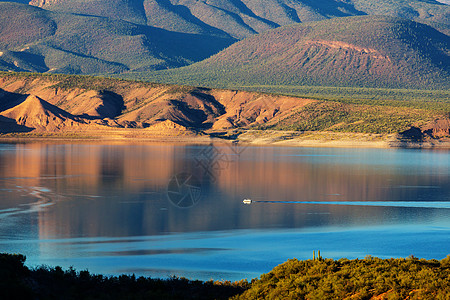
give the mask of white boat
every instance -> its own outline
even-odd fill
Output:
[[[245,204],[251,204],[252,202],[252,200],[250,199],[244,199],[243,202]]]

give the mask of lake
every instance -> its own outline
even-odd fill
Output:
[[[0,252],[19,253],[27,255],[27,266],[50,265],[111,275],[124,273],[156,277],[182,276],[193,279],[235,280],[255,278],[290,258],[311,259],[314,251],[320,250],[323,258],[363,258],[368,255],[384,258],[410,256],[441,259],[450,254],[450,152],[438,150],[306,148],[239,146],[225,144],[203,145],[164,144],[26,143],[22,144],[0,144]],[[252,199],[251,205],[244,204],[242,199]]]

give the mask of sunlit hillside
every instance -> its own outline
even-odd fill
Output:
[[[0,1],[0,70],[79,74],[93,74],[118,73],[131,70],[150,70],[171,68],[186,65],[203,59],[219,51],[234,42],[232,38],[227,38],[172,32],[154,27],[139,25],[115,19],[53,12],[26,5]]]
[[[377,16],[361,16],[335,19],[281,27],[236,43],[209,59],[180,69],[164,71],[150,74],[136,74],[135,78],[165,82],[218,87],[238,87],[258,85],[289,86],[315,85],[320,86],[384,87],[399,88],[445,89],[450,87],[449,75],[450,71],[450,37],[426,25],[403,19]]]

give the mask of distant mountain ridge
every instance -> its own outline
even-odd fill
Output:
[[[363,15],[381,15],[404,18],[426,23],[441,23],[449,25],[450,7],[434,0],[423,1],[419,0],[398,0],[394,1],[386,0],[355,0],[351,1],[331,0],[231,0],[227,1],[219,0],[120,0],[105,1],[99,0],[31,0],[29,4],[51,10],[117,18],[139,24],[159,27],[167,30],[180,32],[217,35],[226,34],[234,38],[241,39],[257,33],[261,33],[269,29],[290,24],[324,20],[330,18]]]
[[[0,2],[0,70],[24,71],[78,74],[94,74],[117,73],[133,70],[151,70],[183,66],[203,59],[233,43],[234,39],[218,37],[171,32],[163,29],[147,26],[138,25],[120,20],[53,12],[27,5],[7,2]]]
[[[0,2],[0,70],[52,73],[109,75],[196,85],[207,85],[223,79],[222,86],[234,81],[242,85],[263,84],[277,84],[388,87],[448,88],[448,39],[450,32],[450,6],[434,0],[205,0],[31,0],[27,6],[24,0],[15,0],[20,3]],[[292,33],[292,27],[312,29],[311,36],[304,31],[305,38],[300,38],[298,33]],[[275,40],[282,45],[277,54],[267,45]],[[374,15],[379,15],[392,21],[370,23],[380,17]],[[372,30],[384,22],[389,30]],[[416,25],[399,20],[410,20],[433,27]],[[288,45],[292,40],[291,34],[298,37],[298,44]],[[323,36],[321,26],[333,34]],[[367,43],[369,38],[375,42],[374,47]],[[360,21],[338,21],[343,18]],[[252,50],[258,51],[250,58]],[[261,45],[256,49],[255,41]]]
[[[384,87],[399,88],[446,89],[450,88],[450,37],[426,25],[403,19],[379,16],[358,16],[280,27],[238,42],[208,59],[183,68],[158,72],[154,75],[141,74],[149,80],[217,87],[231,87],[238,88],[243,86],[262,85],[299,86],[303,85]]]

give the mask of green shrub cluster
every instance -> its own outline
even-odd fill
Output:
[[[345,132],[386,134],[397,133],[403,131],[413,126],[420,126],[440,116],[444,116],[442,112],[436,112],[431,110],[402,107],[375,105],[364,105],[348,104],[344,102],[322,101],[317,101],[306,106],[300,109],[295,113],[284,119],[274,124],[268,126],[260,125],[258,129],[288,130],[303,131],[322,131]]]
[[[47,74],[23,72],[0,72],[0,76],[9,80],[18,78],[32,81],[32,80],[42,78],[55,83],[49,87],[53,88],[64,89],[64,90],[76,88],[88,90],[111,90],[113,91],[122,84],[129,84],[138,83],[142,86],[150,87],[162,85],[148,82],[141,82],[122,79],[117,79],[104,77],[84,75]]]
[[[64,270],[60,267],[42,267],[31,269],[24,266],[25,256],[18,254],[0,254],[0,290],[2,299],[229,299],[372,299],[378,297],[377,299],[447,299],[450,294],[450,255],[440,261],[435,259],[427,260],[414,257],[384,259],[368,256],[364,259],[349,260],[344,258],[339,260],[323,259],[319,251],[316,259],[303,261],[291,259],[249,283],[245,280],[233,282],[227,281],[200,281],[174,277],[167,279],[154,279],[129,275],[111,276],[95,275],[86,270],[78,272],[72,268]]]
[[[450,294],[450,255],[440,261],[435,259],[427,260],[414,257],[384,259],[368,256],[362,260],[358,259],[351,260],[343,258],[338,260],[324,259],[319,252],[317,258],[302,261],[295,259],[291,259],[249,283],[245,280],[233,282],[227,281],[200,281],[174,277],[167,279],[153,279],[131,275],[111,276],[95,275],[86,270],[78,272],[72,268],[64,270],[60,267],[40,267],[31,270],[24,266],[25,256],[18,254],[0,254],[0,285],[2,299],[229,299],[375,299],[439,299],[446,300]]]
[[[412,256],[405,259],[382,259],[369,256],[362,260],[357,259],[353,260],[343,259],[338,260],[324,259],[300,261],[296,259],[292,259],[276,267],[269,273],[262,275],[260,279],[252,282],[251,288],[233,299],[372,299],[377,296],[384,295],[378,299],[447,299],[450,294],[450,256],[440,261],[419,259]]]
[[[405,107],[431,109],[445,111],[450,111],[450,90],[446,89],[438,90],[398,89],[374,88],[350,87],[314,86],[305,86],[261,85],[254,85],[252,86],[241,86],[233,87],[244,90],[271,93],[321,100],[337,101],[352,104],[378,105],[387,106]]]
[[[232,296],[243,292],[249,285],[245,279],[237,282],[223,281],[203,281],[174,277],[167,279],[157,279],[142,277],[137,277],[133,275],[107,276],[92,274],[86,270],[78,272],[73,268],[64,271],[61,267],[48,267],[44,266],[34,269],[28,269],[24,264],[26,258],[22,255],[0,254],[0,298],[4,300],[15,299],[226,299]]]

